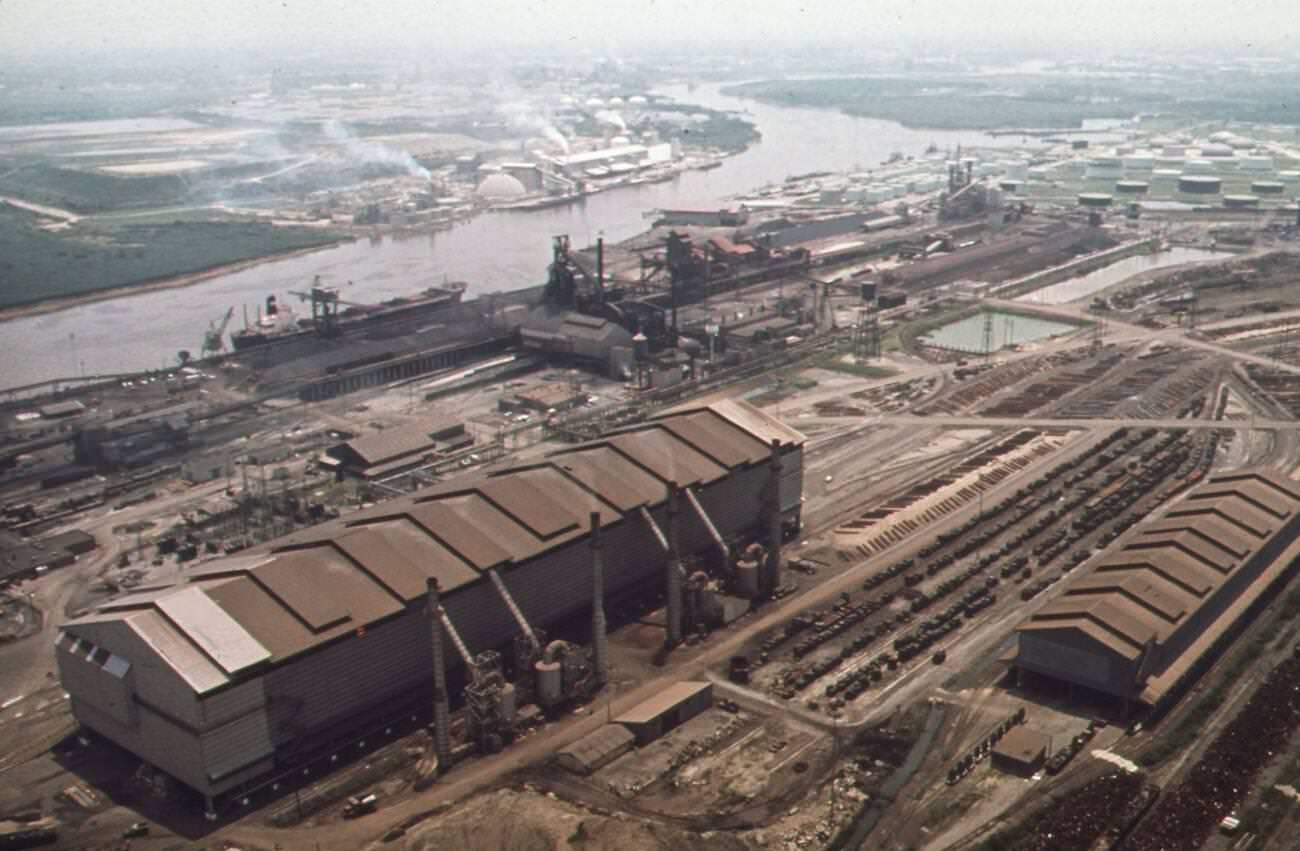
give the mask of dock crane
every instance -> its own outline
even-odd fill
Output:
[[[231,306],[220,320],[213,320],[205,333],[201,353],[201,357],[219,353],[225,349],[224,337],[235,308]]]
[[[340,304],[362,307],[366,306],[340,298],[338,288],[320,286],[320,276],[315,276],[310,292],[288,291],[303,301],[311,303],[313,327],[322,335],[329,336],[337,332],[338,309]]]

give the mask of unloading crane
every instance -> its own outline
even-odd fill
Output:
[[[320,286],[320,277],[316,276],[309,292],[289,290],[290,294],[311,303],[313,325],[319,333],[328,336],[336,330],[339,304],[361,307],[366,306],[340,298],[338,288]]]
[[[201,355],[203,357],[223,351],[225,347],[224,337],[227,327],[233,315],[234,309],[232,305],[220,320],[213,320],[210,324],[209,329],[205,332]]]

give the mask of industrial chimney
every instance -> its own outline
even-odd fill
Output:
[[[450,725],[450,715],[443,641],[443,630],[440,617],[440,593],[437,579],[430,577],[427,581],[428,608],[432,641],[434,676],[434,735],[435,753],[438,759],[440,771],[446,771],[451,766]]]
[[[592,631],[593,665],[595,680],[598,687],[603,687],[608,681],[607,625],[603,605],[604,592],[603,569],[603,547],[600,538],[600,517],[598,512],[590,512],[590,544],[592,552],[592,592],[593,596],[592,609]]]
[[[770,467],[770,475],[768,483],[767,505],[768,521],[767,550],[761,592],[764,598],[771,598],[780,585],[781,548],[782,540],[782,523],[780,499],[780,481],[782,466],[780,456],[780,440],[775,438],[771,442]]]
[[[682,640],[682,571],[679,544],[679,530],[680,494],[676,481],[668,483],[668,538],[669,548],[667,566],[666,646],[670,648],[679,645]]]

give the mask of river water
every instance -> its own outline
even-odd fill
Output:
[[[216,277],[190,287],[137,294],[0,324],[4,355],[0,360],[0,388],[58,377],[151,368],[174,363],[178,350],[199,351],[207,324],[234,305],[238,324],[242,305],[252,313],[267,294],[302,288],[317,274],[329,285],[343,285],[347,299],[366,302],[412,293],[445,279],[468,281],[470,295],[530,287],[544,282],[552,235],[569,234],[576,246],[590,245],[599,235],[616,242],[645,231],[647,211],[682,202],[710,200],[745,192],[789,176],[814,171],[871,170],[894,152],[919,156],[932,143],[943,149],[1020,145],[1020,137],[993,138],[975,131],[910,130],[894,122],[848,116],[835,111],[774,106],[724,95],[718,83],[689,90],[684,86],[664,86],[657,93],[716,109],[744,111],[763,135],[760,142],[711,171],[685,173],[672,182],[620,188],[590,197],[582,204],[545,210],[484,214],[444,232],[366,239]]]

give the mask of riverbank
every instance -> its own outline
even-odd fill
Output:
[[[284,251],[213,267],[195,272],[178,275],[156,280],[107,288],[75,296],[60,296],[31,303],[0,309],[0,323],[22,318],[38,316],[81,306],[128,296],[191,286],[207,280],[253,268],[264,264],[307,255],[332,248],[357,239],[353,238],[339,239],[309,247]]]

